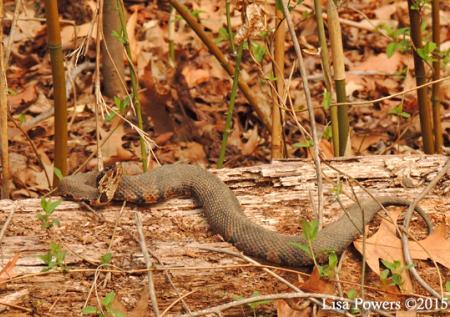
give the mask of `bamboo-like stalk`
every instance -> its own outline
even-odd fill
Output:
[[[217,162],[217,168],[222,168],[224,163],[226,148],[228,140],[229,134],[231,133],[232,123],[232,117],[234,110],[235,102],[238,90],[239,77],[240,69],[240,64],[242,59],[243,49],[243,44],[240,44],[236,53],[233,82],[230,96],[230,100],[228,110],[227,110],[225,126],[222,138],[218,161]]]
[[[227,31],[228,31],[230,47],[233,54],[237,53],[236,52],[236,50],[234,42],[234,35],[232,30],[231,19],[231,0],[226,0],[225,5],[226,11]]]
[[[204,31],[203,27],[183,4],[176,0],[167,0],[177,11],[180,15],[190,26],[220,63],[230,76],[234,76],[234,68],[227,60],[224,55],[214,42],[213,38],[208,33]],[[240,78],[238,84],[239,87],[251,106],[267,129],[271,129],[271,123],[268,117],[260,106],[258,101],[245,81]]]
[[[8,132],[7,121],[8,123],[7,117],[8,110],[7,101],[7,85],[5,63],[3,40],[3,31],[1,28],[0,33],[0,143],[2,162],[2,174],[1,199],[8,199],[9,197],[10,172],[9,163]],[[0,0],[0,25],[3,25],[4,11],[3,0]]]
[[[174,38],[175,34],[176,16],[176,11],[171,5],[170,9],[170,13],[168,25],[168,57],[169,65],[173,67],[175,67],[176,62],[175,49],[175,45]]]
[[[68,153],[67,144],[67,111],[66,88],[65,80],[64,57],[62,49],[57,0],[46,0],[45,3],[46,18],[48,30],[48,45],[51,59],[54,94],[54,104],[55,112],[54,116],[55,120],[55,150],[54,167],[59,169],[64,177],[67,173],[67,157]],[[58,177],[53,177],[53,186],[56,187],[59,181]]]
[[[408,0],[408,8],[411,27],[411,38],[414,45],[413,53],[415,70],[416,82],[417,86],[424,84],[426,80],[426,76],[424,62],[418,54],[416,50],[422,47],[421,22],[420,12],[412,7],[415,2],[414,0]],[[430,103],[429,103],[427,90],[425,87],[417,89],[417,96],[419,108],[419,113],[424,152],[427,154],[434,154],[434,148],[432,124],[432,117]]]
[[[117,7],[121,26],[121,33],[123,37],[123,45],[124,45],[130,70],[130,76],[132,87],[132,103],[134,107],[136,113],[137,121],[137,125],[140,130],[143,130],[143,123],[141,106],[139,98],[139,85],[136,71],[133,64],[132,59],[131,49],[127,32],[125,19],[124,6],[122,0],[116,0]],[[141,159],[143,167],[143,171],[146,172],[148,167],[148,156],[146,144],[144,139],[141,135],[139,136],[141,155]]]
[[[346,102],[345,75],[344,53],[343,50],[341,30],[337,9],[333,1],[328,1],[327,11],[328,17],[328,27],[330,36],[331,48],[333,59],[334,78],[335,84],[337,103]],[[348,105],[340,105],[337,109],[338,124],[339,132],[339,156],[345,156],[348,142],[349,123],[348,114]]]
[[[440,83],[436,83],[432,85],[432,96],[431,98],[432,102],[433,124],[434,135],[435,141],[434,145],[435,153],[442,153],[443,143],[443,137],[441,119],[441,104],[439,96]],[[440,0],[432,0],[432,37],[433,41],[436,45],[436,49],[439,53],[440,49],[440,19],[439,15],[440,7]],[[441,58],[439,54],[436,54],[432,63],[433,69],[433,80],[437,80],[440,78]]]
[[[324,81],[326,89],[329,94],[331,100],[333,95],[332,79],[330,67],[329,56],[328,48],[323,19],[322,6],[320,0],[314,0],[314,4],[316,20],[318,27],[318,32],[320,44],[321,52],[321,63],[324,76]],[[338,116],[338,112],[336,107],[331,107],[330,110],[331,120],[332,136],[334,155],[337,156],[339,152],[339,133]]]
[[[111,98],[115,96],[123,97],[126,93],[122,83],[125,82],[124,67],[124,57],[122,45],[118,39],[113,34],[113,32],[120,34],[121,25],[115,0],[103,0],[103,17],[102,22],[104,38],[102,44],[102,68],[101,68],[103,79],[103,93],[107,96]],[[108,52],[106,49],[107,46]]]
[[[276,30],[274,36],[274,52],[273,69],[276,80],[276,92],[273,92],[273,102],[271,114],[272,114],[272,123],[271,138],[272,142],[271,151],[271,160],[283,158],[283,148],[282,125],[282,118],[280,105],[284,105],[284,94],[285,86],[284,81],[285,59],[285,45],[287,26],[282,12],[275,6],[275,22]]]

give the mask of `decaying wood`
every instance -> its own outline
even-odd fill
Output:
[[[154,262],[175,268],[168,271],[176,290],[171,285],[162,271],[154,272],[154,281],[161,312],[181,295],[195,291],[184,299],[191,311],[231,301],[235,295],[248,297],[255,291],[265,294],[289,290],[288,288],[258,268],[241,267],[221,268],[228,265],[245,264],[242,260],[229,255],[209,252],[198,248],[204,246],[238,251],[233,247],[209,231],[198,207],[189,199],[174,199],[155,206],[127,206],[118,220],[120,206],[109,206],[101,210],[101,216],[93,214],[77,203],[63,202],[51,218],[59,220],[61,224],[47,232],[35,217],[41,210],[39,199],[16,201],[0,200],[0,220],[3,225],[11,211],[15,212],[1,243],[1,264],[3,268],[15,255],[21,254],[14,270],[8,273],[17,275],[41,272],[45,267],[39,256],[47,252],[51,241],[57,242],[67,250],[66,264],[69,269],[95,268],[94,263],[98,263],[101,255],[106,253],[112,237],[113,266],[124,270],[143,269],[145,265],[137,237],[134,219],[134,210],[142,211],[145,235],[150,253],[156,258]],[[289,161],[251,167],[213,171],[233,189],[241,203],[246,214],[257,223],[277,231],[298,234],[299,218],[313,218],[309,192],[316,193],[314,165],[307,161]],[[446,161],[444,156],[376,156],[331,161],[331,165],[357,180],[374,195],[393,195],[413,199],[436,174]],[[64,274],[37,275],[9,282],[1,282],[0,303],[14,297],[14,304],[32,309],[40,314],[55,316],[74,316],[79,315],[93,281],[93,273],[72,273]],[[113,290],[120,295],[123,304],[132,308],[146,288],[147,274],[143,272],[131,274],[112,274],[105,287],[98,286],[100,296]],[[448,221],[450,214],[450,175],[446,176],[436,188],[421,204],[434,220]],[[331,222],[342,214],[333,192],[337,185],[338,173],[323,164],[325,203],[325,223]],[[343,185],[342,199],[345,205],[351,203],[351,192],[345,176],[341,175],[340,180]],[[367,196],[363,189],[355,184],[354,188],[359,197]],[[179,302],[171,310],[172,316],[183,309]],[[229,311],[225,313],[242,315],[241,309]],[[10,310],[0,304],[0,313],[5,314]],[[294,281],[299,278],[291,273],[286,276]],[[89,302],[95,305],[95,295]],[[275,306],[265,306],[270,310]]]

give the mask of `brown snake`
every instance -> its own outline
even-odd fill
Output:
[[[206,219],[213,232],[218,233],[226,240],[248,255],[264,259],[270,262],[293,267],[313,265],[313,259],[294,245],[300,243],[305,245],[306,240],[299,236],[291,236],[272,231],[254,223],[242,212],[240,204],[232,191],[218,178],[206,170],[198,166],[184,164],[173,164],[156,168],[146,173],[138,175],[118,175],[117,180],[117,188],[113,188],[110,199],[121,201],[126,201],[136,203],[155,203],[179,195],[188,195],[194,197],[203,208]],[[346,208],[347,214],[327,226],[318,233],[316,240],[312,241],[312,247],[319,263],[326,261],[328,252],[332,250],[339,254],[363,231],[365,226],[381,208],[379,202],[384,206],[394,205],[409,206],[409,201],[395,197],[377,197],[377,201],[371,199],[361,200],[360,205],[354,204]],[[64,177],[59,186],[60,195],[76,200],[95,201],[100,195],[98,188],[98,171]],[[416,210],[425,221],[430,233],[432,225],[428,217],[419,206]],[[364,210],[365,220],[363,225],[361,209]]]

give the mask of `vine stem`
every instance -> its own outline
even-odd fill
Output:
[[[219,156],[217,163],[217,168],[222,168],[223,166],[228,138],[231,131],[232,125],[232,115],[234,110],[235,102],[237,94],[237,90],[239,81],[240,66],[242,58],[243,50],[243,43],[238,46],[235,62],[234,74],[229,106],[227,111],[225,127],[223,134]]]

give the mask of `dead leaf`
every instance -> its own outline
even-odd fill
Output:
[[[334,284],[321,278],[320,275],[319,270],[315,266],[309,278],[309,279],[304,282],[300,287],[303,291],[315,293],[329,294],[333,294],[335,293],[335,289]]]
[[[80,25],[74,26],[70,25],[63,27],[61,31],[61,35],[62,45],[64,49],[73,48],[81,42],[80,40],[88,36],[92,37],[92,39],[95,43],[97,31],[96,30],[97,26],[96,22],[90,23],[91,22]]]
[[[374,10],[374,13],[377,19],[384,20],[390,20],[392,15],[396,12],[397,8],[397,4],[395,2],[394,4],[386,5],[380,7]]]
[[[395,225],[383,218],[377,232],[372,235],[371,237],[366,240],[366,254],[365,252],[366,262],[372,270],[378,275],[380,275],[380,271],[379,260],[382,259],[387,260],[391,262],[396,261],[400,261],[402,266],[405,265],[402,252],[401,242],[396,235]],[[413,291],[413,287],[407,270],[403,270],[401,274],[400,274],[404,282],[402,289],[406,291]],[[389,214],[395,224],[402,211],[396,210],[398,211],[390,211]],[[362,239],[357,239],[354,243],[355,248],[362,254],[363,248]]]
[[[143,317],[148,316],[150,315],[149,310],[148,303],[149,297],[148,288],[144,287],[141,293],[142,294],[134,309],[133,310],[129,312],[128,317]]]
[[[194,87],[210,80],[210,72],[211,71],[200,68],[198,68],[190,64],[183,68],[182,73],[185,78],[189,88],[193,88]]]
[[[155,80],[152,71],[152,65],[150,62],[145,68],[140,80],[140,84],[143,89],[144,90],[138,94],[141,102],[142,112],[146,120],[150,116],[154,126],[155,134],[157,135],[174,132],[173,122],[167,110],[166,106],[170,99],[171,95],[169,90]],[[148,127],[147,120],[144,123]]]
[[[139,42],[137,41],[135,33],[136,33],[136,28],[138,15],[138,11],[134,9],[134,11],[128,19],[126,26],[128,37],[128,39],[131,51],[131,58],[134,64],[136,64],[137,58],[139,54],[140,48]]]
[[[229,145],[233,145],[241,151],[242,155],[247,156],[253,153],[256,149],[258,145],[260,140],[258,132],[257,126],[244,132],[243,133],[241,129],[239,123],[235,118],[233,127],[232,132],[229,136],[228,143]],[[248,140],[243,142],[242,137],[246,138]]]
[[[396,52],[390,59],[385,53],[381,53],[381,54],[369,56],[365,61],[350,68],[353,71],[377,71],[381,73],[391,74],[395,72],[400,66],[402,62],[402,55]],[[364,90],[371,91],[375,91],[376,87],[374,78],[362,75],[348,74],[346,80],[347,81],[346,90],[347,95],[351,96],[356,91]]]
[[[390,261],[400,261],[404,267],[403,255],[401,241],[397,236],[394,224],[384,219],[382,219],[379,229],[376,233],[366,240],[366,261],[369,266],[376,274],[380,275],[379,259],[384,259]],[[433,233],[423,240],[417,242],[409,241],[410,252],[413,259],[426,259],[431,257],[437,262],[450,269],[450,243],[447,239],[447,234],[445,225],[439,225],[433,232]],[[403,290],[412,291],[412,285],[406,269],[401,274],[404,281]],[[388,213],[395,224],[402,211],[393,211]],[[362,254],[362,240],[358,238],[354,243],[356,249]],[[427,251],[426,253],[420,245],[422,245]]]
[[[25,89],[21,91],[8,97],[8,103],[10,107],[14,108],[20,105],[25,104],[29,104],[35,101],[37,98],[36,85],[37,83],[38,82],[34,81],[23,88]]]
[[[420,241],[416,242],[413,241],[409,243],[411,256],[414,259],[420,259],[424,260],[430,258],[430,254],[434,261],[435,261],[450,269],[450,243],[447,237],[447,230],[445,224],[440,224],[434,228],[433,232],[426,238]]]
[[[311,310],[310,306],[308,306],[302,310],[298,310],[291,308],[287,302],[283,300],[278,300],[276,301],[277,311],[277,316],[280,317],[306,317],[310,316]]]
[[[121,296],[117,294],[111,304],[111,308],[112,308],[116,311],[123,313],[126,317],[145,317],[150,315],[148,308],[149,308],[147,303],[149,298],[148,291],[147,287],[143,287],[140,298],[136,304],[133,310],[129,311],[127,309],[122,303]],[[110,314],[106,314],[107,317],[114,317]]]
[[[122,123],[105,143],[102,148],[103,159],[105,163],[110,163],[120,161],[125,161],[129,160],[134,156],[131,152],[123,147],[123,143],[122,139],[125,134],[125,129]],[[100,129],[100,134],[102,139],[108,135],[108,132],[101,128]],[[96,151],[96,146],[89,146],[88,148],[91,150]],[[89,165],[95,164],[95,160],[92,160]]]
[[[16,254],[13,258],[10,259],[0,272],[0,281],[4,281],[9,279],[17,275],[17,274],[13,272],[13,270],[16,266],[16,264],[21,255],[20,254]]]
[[[31,105],[28,107],[28,111],[32,113],[36,113],[39,114],[46,111],[50,110],[53,106],[43,92],[39,91],[37,98],[37,100],[35,99],[33,100]]]
[[[352,67],[352,70],[356,70],[365,71],[373,70],[381,72],[390,74],[395,72],[400,66],[402,62],[402,55],[399,53],[395,53],[393,56],[389,57],[384,53],[381,54],[369,56],[365,61],[356,66]]]
[[[205,162],[206,160],[206,154],[204,150],[202,145],[196,142],[180,142],[175,153],[175,156],[177,160],[185,161],[186,162]]]
[[[364,153],[370,146],[379,142],[385,142],[390,139],[389,138],[386,134],[377,134],[372,132],[371,134],[367,135],[363,135],[353,134],[351,139],[352,147],[355,151],[357,153]]]

